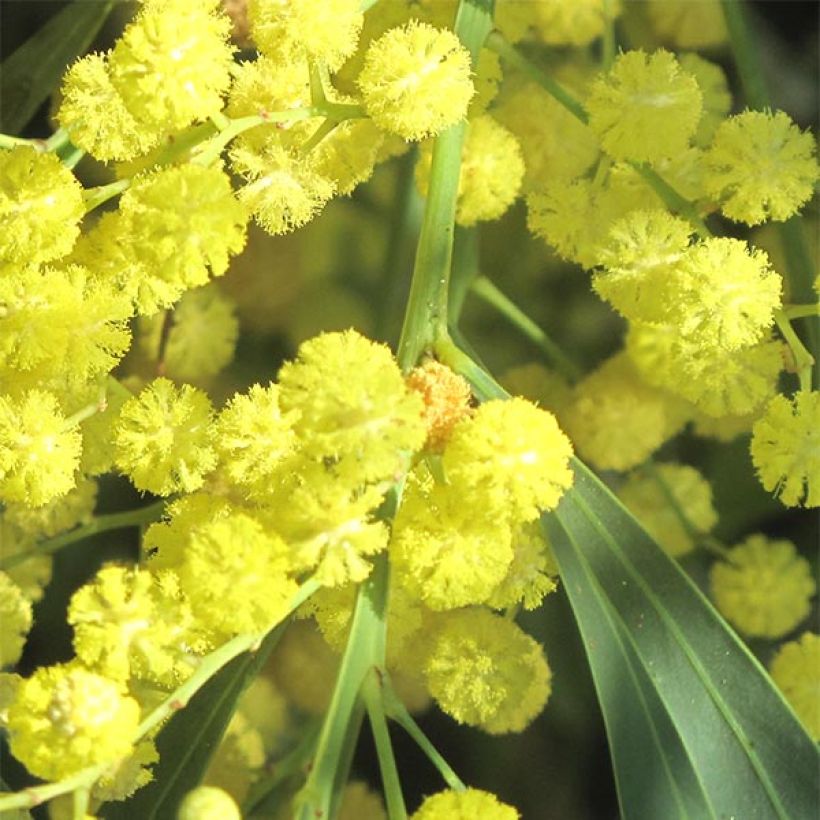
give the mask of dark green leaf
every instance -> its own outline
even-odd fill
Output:
[[[210,761],[234,713],[238,699],[246,687],[258,673],[278,641],[286,623],[271,632],[256,653],[241,655],[225,666],[193,697],[186,707],[173,716],[159,734],[156,743],[160,759],[154,770],[154,780],[126,801],[106,804],[99,813],[106,820],[163,820],[175,817],[180,802],[187,792],[199,785]]]
[[[0,72],[0,130],[9,134],[18,134],[29,121],[42,103],[55,91],[66,68],[76,57],[84,53],[103,24],[113,5],[113,0],[77,0],[52,17],[35,35],[18,48],[3,62]]]
[[[672,559],[667,556],[588,469],[575,460],[576,483],[546,523],[573,609],[580,625],[607,724],[624,818],[669,817],[805,818],[818,816],[818,751],[759,664]]]

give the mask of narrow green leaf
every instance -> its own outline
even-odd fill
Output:
[[[255,654],[246,653],[236,658],[217,673],[190,701],[187,706],[172,717],[158,735],[156,743],[160,759],[154,768],[154,779],[125,802],[106,803],[99,815],[107,820],[161,820],[176,817],[178,806],[187,792],[199,784],[215,751],[234,713],[239,697],[264,664],[280,638],[287,622],[272,630]]]
[[[0,131],[17,135],[29,121],[42,103],[55,91],[66,68],[76,57],[84,53],[103,24],[113,5],[113,0],[76,0],[49,20],[39,31],[11,54],[0,66]]]
[[[574,461],[576,481],[555,512],[545,519],[566,588],[581,629],[606,717],[624,818],[671,817],[805,818],[818,816],[818,751],[759,664],[673,560],[658,547],[614,497],[583,464]],[[650,771],[654,777],[655,795],[645,795]],[[656,808],[647,809],[647,800],[657,800]]]

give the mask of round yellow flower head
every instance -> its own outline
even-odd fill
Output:
[[[553,413],[560,419],[563,410],[569,402],[571,395],[571,388],[567,379],[559,373],[546,367],[539,362],[530,362],[522,365],[515,366],[503,372],[500,377],[500,383],[512,396],[520,396]]]
[[[323,62],[331,71],[335,71],[356,49],[364,18],[359,0],[301,0],[297,2],[282,2],[278,0],[250,0],[248,10],[253,40],[262,52],[272,56],[287,55],[290,61],[302,59],[306,56]]]
[[[230,257],[242,250],[245,244],[247,216],[246,210],[234,196],[228,175],[219,168],[185,164],[149,173],[137,178],[121,199],[120,212],[126,224],[126,240],[133,256],[141,263],[144,274],[140,281],[136,302],[140,313],[150,314],[173,303],[187,290],[208,283],[209,275],[220,276],[227,270]]]
[[[357,80],[365,108],[378,126],[407,140],[418,140],[437,134],[464,118],[474,91],[471,75],[470,55],[453,32],[412,20],[404,26],[391,29],[369,46],[363,68]]]
[[[242,816],[238,806],[231,795],[222,789],[214,786],[199,786],[186,794],[177,812],[176,820],[241,820]]]
[[[774,492],[786,506],[820,507],[820,393],[799,391],[792,400],[779,394],[771,400],[765,413],[754,425],[751,446],[752,460],[762,484],[767,491]]]
[[[695,469],[689,466],[675,463],[662,463],[646,471],[634,472],[617,491],[618,497],[648,532],[669,555],[676,557],[686,554],[696,546],[697,535],[709,532],[717,522],[717,515],[712,502],[712,491],[706,479]],[[687,523],[681,520],[681,514]]]
[[[411,481],[406,489],[399,512],[395,520],[390,548],[391,563],[404,586],[433,610],[443,610],[484,602],[505,576],[513,558],[510,527],[505,516],[504,497],[488,505],[481,495],[472,497],[468,491],[444,485],[437,485],[428,477]]]
[[[644,462],[655,450],[681,430],[687,419],[687,412],[683,403],[670,394],[647,383],[624,353],[619,353],[609,359],[575,386],[572,401],[562,416],[568,433],[580,455],[599,469],[627,470]]]
[[[427,797],[417,811],[411,816],[411,820],[474,820],[479,817],[483,820],[517,820],[521,816],[514,808],[501,802],[491,793],[471,788],[461,791],[448,790]]]
[[[223,106],[222,97],[230,83],[230,69],[233,62],[233,51],[228,41],[231,25],[229,19],[204,3],[191,3],[184,0],[172,0],[165,3],[148,4],[127,28],[115,46],[109,59],[111,81],[129,111],[137,121],[150,127],[177,130],[218,113]]]
[[[75,475],[79,462],[81,447],[81,435],[76,429],[66,427],[66,421],[53,394],[37,390],[24,393],[18,401],[0,395],[0,501],[23,504],[33,507],[39,507],[68,492],[77,485]]]
[[[236,394],[221,412],[217,420],[215,437],[225,471],[232,482],[252,490],[255,486],[262,490],[280,467],[285,457],[292,453],[296,444],[293,423],[299,412],[283,412],[279,404],[279,387],[273,383],[264,388],[259,385],[252,386],[247,394]]]
[[[358,781],[351,781],[346,784],[342,793],[338,816],[338,820],[387,820],[387,814],[385,810],[383,801],[380,795],[370,790],[365,782]]]
[[[703,111],[694,140],[698,146],[705,147],[710,143],[715,131],[731,109],[732,99],[726,75],[721,66],[705,59],[695,52],[678,54],[679,62],[683,70],[695,77],[703,95]]]
[[[611,228],[605,245],[598,251],[596,263],[605,269],[593,275],[593,288],[623,315],[631,320],[658,322],[667,318],[670,310],[669,289],[672,280],[679,275],[677,269],[687,250],[692,229],[689,223],[662,210],[647,211],[637,210],[618,220]]]
[[[481,221],[490,221],[500,218],[514,202],[520,190],[525,168],[520,145],[514,135],[489,115],[482,115],[469,123],[463,149],[456,210],[456,222],[468,228]],[[433,146],[430,141],[422,146],[420,159],[416,167],[416,180],[422,195],[427,196]]]
[[[425,674],[430,692],[443,711],[458,721],[480,728],[492,735],[523,731],[542,710],[549,696],[551,673],[541,646],[511,621],[480,608],[470,608],[445,614],[431,637],[431,647],[425,668]]]
[[[33,618],[31,601],[26,597],[22,589],[4,572],[0,572],[0,622],[2,626],[0,633],[0,669],[15,665],[20,658],[26,639],[27,634],[31,627]]]
[[[153,381],[137,396],[129,400],[123,407],[114,429],[117,467],[129,476],[137,489],[165,496],[181,491],[190,492],[202,486],[205,477],[216,465],[216,454],[212,445],[212,406],[206,394],[188,385],[177,388],[169,379],[161,378]]]
[[[818,177],[818,166],[815,156],[815,140],[809,132],[801,132],[784,112],[745,111],[726,120],[718,127],[711,146],[705,156],[705,183],[708,194],[721,202],[721,211],[731,219],[754,226],[768,219],[784,221],[794,214],[813,194]]]
[[[719,611],[742,632],[750,637],[779,638],[792,630],[809,614],[811,597],[816,593],[816,584],[812,576],[808,561],[797,554],[794,544],[785,540],[771,540],[762,535],[753,535],[730,550],[727,558],[714,564],[710,573],[712,594]]]
[[[237,710],[234,714],[220,743],[211,759],[203,779],[205,785],[222,789],[238,803],[244,802],[252,783],[259,778],[265,763],[265,749],[261,734],[243,712]]]
[[[363,482],[381,481],[397,476],[406,464],[409,456],[423,445],[427,432],[422,413],[422,399],[407,387],[397,364],[387,346],[372,342],[353,330],[340,333],[326,333],[305,342],[299,348],[296,360],[285,364],[279,372],[280,404],[285,412],[298,411],[294,429],[306,454],[317,459],[332,459],[337,465],[338,472]]]
[[[79,223],[85,212],[80,183],[53,153],[41,153],[28,146],[20,146],[0,152],[0,218],[4,224],[0,241],[0,262],[44,262],[64,256],[70,251],[79,233]]]
[[[723,12],[719,0],[700,0],[694,3],[689,0],[651,0],[646,6],[649,20],[655,32],[662,40],[680,48],[688,48],[697,49],[717,46],[725,42],[727,33]]]
[[[67,129],[73,143],[101,161],[125,161],[146,153],[159,141],[162,135],[162,123],[145,124],[138,121],[127,108],[122,98],[112,84],[108,69],[108,54],[89,54],[75,62],[64,76],[57,119],[63,129]]]
[[[80,478],[74,488],[66,494],[37,509],[33,509],[24,505],[6,505],[3,515],[6,522],[12,524],[26,534],[38,537],[52,537],[78,525],[88,523],[92,518],[97,496],[97,482],[91,479]]]
[[[554,509],[566,489],[572,484],[573,476],[569,463],[572,453],[572,446],[553,415],[520,398],[504,401],[489,401],[480,406],[473,416],[457,425],[442,457],[447,479],[458,492],[489,499],[496,508],[507,509],[512,520],[525,521],[536,519],[540,511]]]
[[[456,424],[472,412],[470,404],[472,396],[470,387],[468,382],[449,368],[433,359],[428,359],[409,373],[405,381],[411,390],[421,395],[424,404],[423,413],[428,432],[425,447],[434,452],[441,452],[449,439]]]
[[[73,664],[39,668],[30,678],[21,682],[8,713],[11,752],[34,775],[50,781],[60,780],[90,766],[109,762],[113,763],[129,754],[139,721],[139,706],[133,698],[123,695],[117,683]]]
[[[619,54],[608,74],[593,82],[587,102],[590,126],[600,138],[603,149],[614,159],[653,163],[683,152],[694,134],[701,114],[702,96],[695,78],[682,71],[674,55],[662,49],[648,55],[639,49]]]
[[[773,679],[795,711],[808,732],[815,741],[820,740],[820,674],[820,636],[811,632],[805,632],[801,637],[782,646],[771,662],[770,671]]]

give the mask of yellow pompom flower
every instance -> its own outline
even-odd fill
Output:
[[[810,133],[801,131],[784,112],[745,111],[726,120],[717,129],[711,146],[705,156],[705,184],[708,193],[721,202],[721,209],[728,218],[754,226],[768,219],[783,221],[793,215],[813,194],[818,177],[818,165],[814,156],[816,148],[814,139]]]
[[[470,405],[472,395],[469,383],[449,368],[433,359],[428,359],[409,373],[406,380],[408,387],[421,396],[424,404],[423,413],[428,432],[425,447],[435,452],[441,452],[449,439],[456,424],[473,411]]]
[[[68,427],[54,394],[32,389],[16,400],[0,396],[0,501],[24,504],[33,507],[39,507],[69,492],[76,484],[76,472],[79,462],[81,447],[81,435],[76,429]]]
[[[163,132],[163,123],[146,124],[137,120],[127,108],[122,98],[112,84],[108,69],[108,54],[88,54],[74,63],[64,76],[57,119],[62,128],[67,130],[73,143],[101,161],[125,161],[146,153],[159,142]]]
[[[771,661],[770,670],[772,678],[790,704],[812,738],[816,741],[820,740],[820,636],[811,632],[805,632],[801,637],[782,646]]]
[[[745,241],[723,237],[705,239],[692,246],[682,260],[679,274],[671,284],[669,296],[672,303],[672,321],[684,336],[706,347],[721,347],[731,351],[750,346],[763,338],[774,322],[774,311],[781,306],[782,277],[771,269],[766,252],[749,247]]]
[[[597,264],[605,269],[593,275],[593,288],[624,316],[632,320],[647,321],[663,321],[670,311],[669,288],[679,274],[677,269],[688,247],[692,229],[689,223],[662,210],[649,211],[637,210],[615,222],[610,230],[606,243],[597,254]]]
[[[410,455],[422,447],[427,433],[422,413],[422,399],[407,387],[395,359],[387,346],[370,341],[353,330],[340,333],[326,333],[305,342],[299,348],[296,360],[284,364],[279,373],[280,405],[285,412],[298,411],[294,429],[306,454],[317,459],[333,459],[339,472],[364,482],[391,479],[403,471]]]
[[[654,31],[663,41],[680,48],[701,49],[720,45],[726,41],[727,32],[722,8],[719,0],[699,0],[695,2],[688,0],[652,0],[646,4],[648,18]]]
[[[520,146],[515,136],[489,115],[483,115],[469,123],[463,148],[456,211],[456,222],[468,228],[481,221],[490,221],[500,218],[514,202],[520,190],[525,168]],[[430,141],[422,146],[419,162],[416,166],[416,182],[423,196],[427,196],[433,146]]]
[[[191,609],[173,587],[163,582],[147,571],[128,566],[104,566],[94,578],[74,593],[69,604],[67,620],[74,630],[73,646],[77,657],[86,667],[113,680],[127,682],[132,678],[150,681],[165,687],[172,688],[186,678],[194,666],[193,658],[186,663],[194,627]]]
[[[283,412],[279,404],[279,387],[273,383],[266,387],[254,384],[246,394],[236,394],[221,412],[217,420],[215,438],[225,472],[231,481],[252,491],[255,485],[264,490],[267,483],[281,466],[285,457],[292,453],[297,442],[292,426],[299,412]]]
[[[149,173],[136,179],[121,199],[120,212],[126,224],[124,238],[132,255],[140,262],[143,279],[140,283],[136,302],[140,313],[150,314],[161,308],[170,306],[184,291],[207,283],[210,275],[219,276],[225,273],[231,256],[241,251],[245,245],[247,216],[246,210],[234,195],[228,175],[219,168],[188,164]]]
[[[231,719],[218,747],[211,757],[202,782],[207,786],[222,789],[238,803],[244,802],[253,782],[259,779],[265,764],[265,749],[261,734],[253,724],[252,717],[240,711],[236,711]],[[195,815],[199,818],[207,815]],[[214,820],[222,816],[215,815]]]
[[[266,532],[258,521],[242,513],[232,513],[205,523],[190,534],[180,565],[175,568],[182,592],[191,605],[195,618],[218,639],[227,639],[241,633],[264,632],[277,623],[287,611],[291,599],[297,589],[296,583],[287,574],[290,568],[288,548],[282,539],[274,533]]]
[[[783,395],[775,396],[769,404],[764,415],[755,423],[750,447],[752,460],[762,484],[767,491],[772,492],[787,506],[820,507],[820,393],[800,391],[791,400]]]
[[[413,813],[410,820],[474,820],[479,817],[483,820],[517,820],[521,816],[514,808],[501,802],[491,793],[472,788],[461,791],[447,790],[427,797],[417,811]]]
[[[359,0],[301,0],[297,2],[282,2],[278,0],[250,0],[248,11],[253,40],[261,51],[266,55],[287,57],[287,61],[298,61],[306,57],[321,61],[334,72],[356,49],[364,18]]]
[[[388,820],[388,816],[385,810],[381,796],[368,788],[367,784],[361,781],[349,781],[345,786],[341,796],[341,800],[339,808],[338,820]]]
[[[234,355],[239,329],[235,303],[221,292],[215,284],[210,284],[185,293],[175,307],[170,319],[170,327],[164,340],[163,357],[163,374],[175,380],[201,384],[206,383],[230,363]],[[160,348],[165,315],[157,314],[151,317],[141,317],[139,323],[140,345],[155,361]]]
[[[161,495],[170,495],[177,492],[190,492],[202,486],[205,477],[216,465],[216,454],[213,448],[211,427],[212,407],[206,394],[188,385],[178,388],[168,379],[160,378],[153,381],[137,396],[129,400],[123,407],[114,429],[117,467],[131,479],[137,489]]]
[[[522,522],[535,519],[541,511],[554,509],[566,489],[572,484],[573,476],[569,463],[572,453],[572,446],[553,415],[520,398],[504,401],[489,401],[481,405],[472,417],[461,421],[455,428],[442,457],[443,466],[448,480],[457,492],[491,500],[496,509],[506,509],[511,519]]]
[[[529,4],[521,4],[529,17],[539,39],[551,45],[585,46],[603,34],[604,30],[622,11],[620,0],[572,0],[571,1],[541,2]],[[499,10],[503,10],[505,3],[501,0]]]
[[[696,545],[697,536],[709,532],[717,522],[718,517],[713,505],[711,488],[707,480],[692,466],[674,463],[662,463],[646,470],[633,473],[617,491],[618,497],[657,543],[671,556],[678,557],[691,551]]]
[[[391,563],[403,585],[433,610],[443,610],[484,602],[504,578],[513,559],[510,525],[505,521],[503,499],[492,505],[486,504],[482,496],[474,498],[464,489],[435,484],[426,477],[412,481],[406,489],[399,512],[395,520],[390,547]]]
[[[722,67],[718,64],[705,59],[695,52],[690,52],[677,55],[681,68],[696,78],[703,97],[703,111],[694,140],[698,146],[705,147],[710,143],[715,131],[731,109],[732,99],[726,75]]]
[[[75,487],[65,495],[55,499],[43,506],[36,509],[23,505],[7,504],[3,513],[4,520],[18,528],[22,533],[39,538],[52,537],[79,525],[88,523],[92,519],[97,496],[98,485],[94,479],[80,478]]]
[[[357,80],[366,111],[380,128],[409,140],[418,140],[435,135],[464,118],[474,91],[471,75],[470,55],[453,32],[413,20],[404,26],[391,29],[372,43],[367,50],[363,68]]]
[[[752,535],[740,544],[732,548],[725,559],[715,563],[710,570],[710,583],[713,598],[718,609],[738,630],[751,637],[777,639],[790,632],[806,618],[810,610],[810,600],[817,590],[808,561],[798,554],[793,544],[786,540],[772,540],[763,535]]]
[[[513,396],[520,396],[553,413],[560,419],[563,411],[571,398],[571,387],[566,378],[559,373],[546,367],[539,362],[530,362],[507,369],[502,373],[499,380],[503,387]]]
[[[551,674],[541,646],[511,621],[480,608],[469,608],[444,615],[431,636],[431,648],[424,670],[430,692],[442,710],[459,722],[478,727],[491,734],[500,734],[523,731],[542,710],[549,696]]]
[[[683,152],[694,134],[701,114],[702,96],[695,78],[682,71],[674,55],[662,49],[648,55],[639,49],[619,54],[607,75],[601,77],[593,83],[587,102],[590,126],[599,137],[603,148],[614,159],[653,163]]]
[[[109,762],[113,764],[130,753],[139,720],[139,706],[134,699],[123,694],[118,684],[72,663],[40,668],[20,683],[8,713],[11,752],[35,776],[54,781],[70,776],[87,767]]]
[[[59,258],[69,253],[79,233],[79,223],[85,212],[81,185],[53,153],[42,153],[29,146],[20,146],[0,151],[0,218],[4,224],[0,241],[0,262],[39,263]]]
[[[173,0],[166,3],[145,6],[141,12],[125,30],[109,56],[109,71],[112,84],[135,119],[146,126],[174,131],[218,113],[223,106],[222,97],[229,87],[233,53],[228,41],[231,25],[229,19],[203,3],[191,3],[184,0]]]
[[[589,460],[597,469],[627,470],[642,463],[658,448],[682,429],[687,419],[687,411],[683,403],[674,396],[645,382],[625,353],[619,353],[605,362],[575,386],[572,400],[562,416],[567,432],[582,458]]]
[[[183,799],[180,805],[175,820],[241,820],[242,815],[233,797],[222,789],[214,786],[202,785],[188,792]]]
[[[0,634],[0,670],[16,664],[20,658],[29,631],[33,622],[32,603],[25,595],[22,589],[4,572],[0,572],[0,623],[2,627]]]

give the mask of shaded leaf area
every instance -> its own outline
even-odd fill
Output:
[[[234,713],[238,699],[246,687],[259,672],[278,642],[287,624],[285,623],[273,630],[254,654],[246,653],[236,658],[219,671],[190,701],[187,705],[172,717],[157,736],[156,744],[160,759],[153,769],[154,779],[125,802],[114,802],[103,805],[98,815],[106,820],[162,820],[176,816],[178,806],[187,792],[199,785],[210,761]]]
[[[56,89],[67,66],[78,56],[85,52],[100,29],[113,6],[113,0],[77,0],[56,14],[32,37],[15,50],[0,66],[0,130],[9,134],[19,134],[41,105]]]
[[[818,816],[818,751],[760,665],[673,560],[660,549],[598,479],[576,459],[575,484],[553,514],[544,519],[573,609],[580,627],[607,726],[623,818],[802,818]]]

